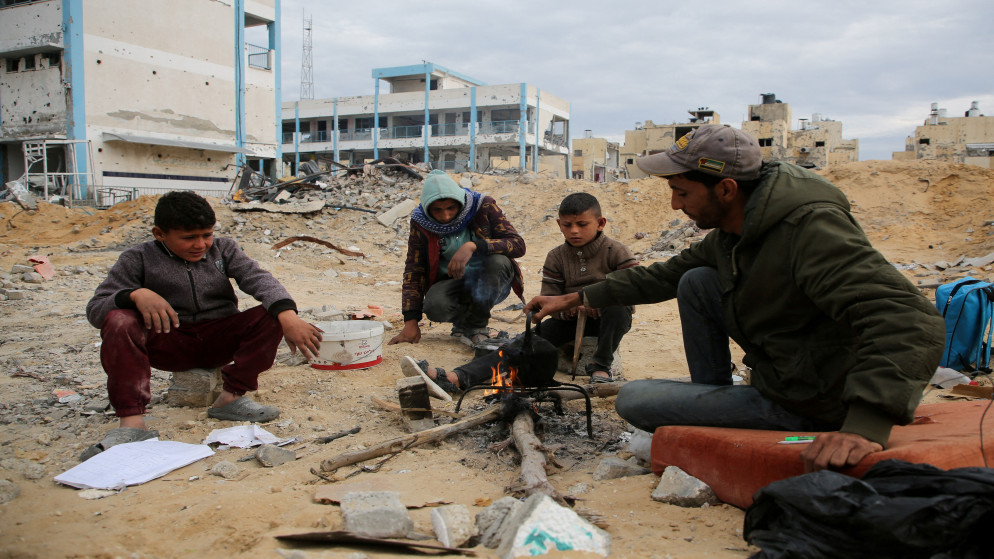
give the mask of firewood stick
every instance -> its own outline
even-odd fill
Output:
[[[580,312],[577,317],[575,339],[571,372],[574,379],[577,374],[577,368],[581,351],[582,341],[585,329],[586,317],[586,312]]]
[[[611,382],[609,383],[604,383],[590,384],[583,387],[591,398],[597,397],[602,398],[617,395],[621,387],[624,386],[625,382]],[[552,389],[548,391],[558,396],[563,401],[583,398],[583,396],[577,392],[573,391]]]
[[[552,498],[562,505],[566,504],[563,497],[548,480],[546,474],[546,467],[547,463],[543,445],[534,433],[534,423],[530,411],[522,411],[515,416],[511,428],[511,432],[515,446],[521,455],[521,484],[516,488],[524,490],[527,496],[535,494],[543,494]]]
[[[405,449],[431,442],[436,442],[444,439],[450,435],[499,418],[500,414],[500,405],[494,405],[477,414],[451,424],[442,425],[426,430],[398,437],[358,451],[347,452],[321,462],[321,470],[327,472],[333,472],[339,468],[388,454],[400,452]]]

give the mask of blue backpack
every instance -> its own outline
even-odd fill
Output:
[[[956,281],[939,286],[936,290],[936,307],[945,319],[946,333],[945,349],[940,366],[960,371],[982,370],[989,373],[992,335],[991,320],[994,313],[994,283],[986,282],[971,277],[967,277]]]

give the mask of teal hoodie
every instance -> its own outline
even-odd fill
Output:
[[[422,208],[429,217],[428,210],[431,203],[441,199],[452,199],[458,202],[461,206],[465,205],[465,190],[456,183],[445,171],[439,170],[432,170],[424,180],[420,199]]]

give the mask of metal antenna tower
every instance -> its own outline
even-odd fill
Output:
[[[303,44],[301,74],[300,93],[300,99],[314,99],[313,69],[312,50],[312,18],[304,13],[303,24]]]

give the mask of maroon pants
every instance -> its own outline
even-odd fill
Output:
[[[222,318],[182,324],[166,333],[157,333],[145,327],[141,315],[135,310],[113,310],[107,314],[102,329],[101,361],[108,378],[109,399],[118,417],[142,415],[151,399],[150,383],[151,367],[172,372],[198,368],[222,368],[223,388],[237,396],[257,389],[258,374],[271,367],[283,335],[281,324],[260,305],[246,311]]]

